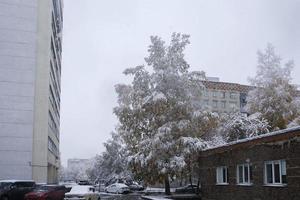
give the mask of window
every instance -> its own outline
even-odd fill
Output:
[[[237,165],[237,183],[241,185],[249,185],[251,184],[253,179],[252,176],[252,167],[249,163],[245,164]]]
[[[218,101],[214,100],[213,101],[213,107],[216,108],[218,107]]]
[[[230,95],[231,100],[232,99],[236,99],[237,95],[235,92],[231,92]]]
[[[51,129],[56,136],[58,140],[59,138],[59,130],[58,125],[55,120],[53,115],[52,114],[50,110],[48,110],[49,120],[48,119],[48,124]]]
[[[222,108],[226,108],[226,101],[221,101],[221,106]]]
[[[237,102],[229,102],[229,106],[231,111],[236,111],[238,107],[237,104]]]
[[[59,154],[59,151],[57,147],[53,141],[49,136],[48,138],[48,150],[52,152],[57,158]]]
[[[217,91],[213,91],[213,97],[217,97],[218,96],[218,92]]]
[[[265,174],[264,172],[265,178],[265,184],[270,185],[282,185],[287,183],[286,176],[286,161],[284,160],[278,160],[276,161],[269,161],[265,162]]]
[[[228,180],[227,167],[225,166],[221,166],[223,167],[217,167],[216,170],[216,180],[217,184],[228,184]]]
[[[220,96],[221,98],[225,98],[226,97],[226,93],[224,92],[220,92]]]
[[[27,181],[29,182],[23,181],[25,182],[21,181],[19,183],[19,181],[15,183],[15,186],[19,188],[29,188],[34,187],[34,182],[33,182]]]
[[[209,100],[204,100],[204,104],[205,106],[209,106]]]
[[[206,97],[210,96],[208,95],[208,91],[207,90],[203,90],[203,93],[205,97]]]

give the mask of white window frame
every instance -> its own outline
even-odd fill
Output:
[[[226,92],[225,91],[221,91],[220,94],[220,98],[225,99],[226,97]]]
[[[237,93],[235,92],[230,92],[230,99],[236,99],[237,97]]]
[[[287,183],[283,183],[282,180],[282,175],[283,177],[282,170],[282,165],[284,162],[285,166],[285,170],[286,170],[286,161],[284,160],[274,160],[272,161],[265,161],[264,164],[264,181],[265,185],[270,186],[283,186],[287,185]],[[267,178],[267,165],[270,164],[272,165],[272,183],[268,183],[267,180],[268,176]],[[275,169],[274,165],[277,164],[279,164],[279,176],[280,182],[275,182],[275,172],[274,167]],[[286,175],[286,171],[285,171],[285,175]]]
[[[218,97],[218,91],[213,91],[212,94],[213,92],[212,96],[214,97]]]
[[[216,184],[219,185],[226,185],[230,184],[228,182],[228,167],[226,166],[220,166],[216,168]],[[225,182],[223,181],[224,179],[224,174],[225,176]],[[223,173],[224,171],[225,168],[225,174]]]
[[[237,184],[240,185],[246,185],[248,186],[253,184],[251,179],[250,172],[250,167],[251,167],[253,166],[249,163],[245,163],[247,164],[241,164],[237,165],[237,171],[236,169],[237,177],[236,175],[237,179]],[[242,174],[243,178],[242,176],[243,181],[241,182],[240,183],[239,169],[241,166],[243,170]],[[249,168],[248,169],[248,182],[245,181],[245,167]]]
[[[229,103],[229,107],[231,111],[236,111],[238,108],[237,102],[230,101]]]

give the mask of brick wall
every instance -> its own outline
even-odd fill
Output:
[[[238,148],[228,148],[224,151],[203,152],[200,156],[200,162],[201,168],[200,172],[201,176],[201,183],[203,200],[300,200],[300,137],[295,137],[283,140],[262,143],[258,142],[245,147],[240,145]],[[287,178],[287,186],[264,186],[264,161],[275,160],[280,160],[282,159],[286,160]],[[238,164],[245,164],[247,161],[252,164],[253,171],[253,185],[249,186],[243,186],[237,185],[237,175],[236,169]],[[228,185],[216,185],[216,166],[228,166]]]

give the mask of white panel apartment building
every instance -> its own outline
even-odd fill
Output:
[[[202,104],[209,108],[212,111],[222,113],[228,113],[237,111],[244,112],[244,107],[246,104],[246,99],[248,92],[254,88],[253,86],[243,85],[235,83],[221,82],[220,82],[218,78],[214,78],[213,80],[204,81],[202,82],[205,87],[202,97]]]
[[[60,99],[61,53],[62,9],[62,1],[58,0],[0,0],[0,179],[32,179],[38,182],[44,182],[53,183],[57,182],[57,172],[60,160],[59,155]]]

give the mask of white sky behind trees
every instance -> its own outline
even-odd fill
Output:
[[[90,158],[102,152],[104,148],[102,144],[110,137],[110,132],[114,130],[117,120],[112,112],[117,100],[114,85],[118,83],[124,83],[130,81],[122,73],[126,68],[135,66],[145,63],[143,58],[147,56],[147,49],[150,42],[150,35],[159,35],[168,43],[172,32],[178,32],[189,34],[191,43],[186,50],[186,59],[191,66],[191,70],[204,70],[208,76],[217,76],[223,81],[248,84],[247,78],[255,76],[257,60],[256,53],[258,49],[263,50],[269,41],[275,46],[277,54],[281,55],[284,60],[293,59],[296,63],[292,74],[294,83],[300,85],[300,0],[244,0],[229,0],[225,1],[217,0],[123,0],[64,0],[63,64],[62,70],[61,119],[61,139],[60,148],[63,165],[66,165],[66,160],[70,158]]]

